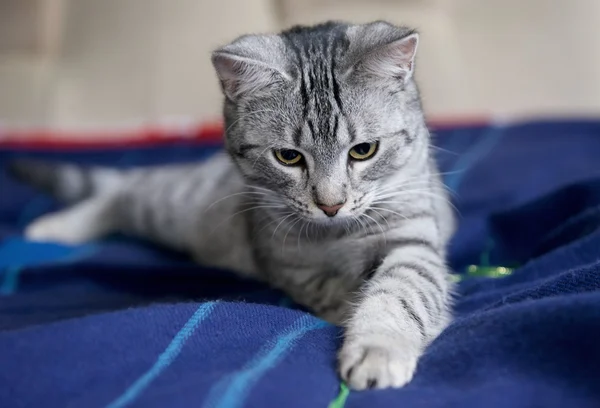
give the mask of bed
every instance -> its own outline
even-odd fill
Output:
[[[459,228],[450,246],[450,263],[458,284],[455,320],[429,348],[418,366],[414,380],[401,390],[350,392],[336,375],[336,351],[340,343],[341,330],[314,317],[294,305],[283,293],[223,271],[192,264],[186,257],[132,238],[116,236],[79,246],[29,242],[22,237],[23,227],[36,217],[61,207],[57,202],[10,178],[3,167],[14,157],[33,157],[126,167],[201,160],[221,148],[220,128],[212,126],[178,131],[143,130],[119,139],[103,138],[101,132],[84,143],[65,135],[56,139],[43,132],[24,139],[0,138],[0,407],[171,407],[432,407],[600,407],[600,185],[600,120],[552,120],[504,123],[432,124],[436,154],[459,213]]]

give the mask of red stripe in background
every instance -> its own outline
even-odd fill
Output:
[[[137,130],[121,131],[83,131],[79,132],[65,131],[41,130],[15,131],[0,131],[0,148],[5,149],[32,150],[60,150],[103,149],[135,148],[167,145],[179,141],[206,144],[218,144],[222,142],[223,126],[221,121],[204,123],[186,130],[171,130],[159,127],[141,127]],[[440,130],[458,127],[471,127],[489,124],[489,119],[485,117],[472,117],[474,118],[446,119],[436,119],[428,121],[429,126],[434,130]]]
[[[428,127],[432,130],[440,130],[456,128],[465,128],[485,126],[491,123],[491,116],[479,115],[481,116],[459,117],[439,117],[432,119],[427,120]]]
[[[79,132],[44,130],[20,131],[4,131],[0,133],[0,148],[7,149],[32,150],[55,150],[106,149],[133,148],[148,147],[171,144],[178,141],[207,144],[217,144],[222,142],[223,125],[219,122],[202,124],[195,127],[190,127],[185,130],[177,130],[158,127],[141,127],[137,130],[125,131],[83,131]]]

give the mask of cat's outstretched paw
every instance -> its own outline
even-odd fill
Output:
[[[384,346],[381,341],[370,343],[367,338],[362,341],[346,341],[339,355],[340,373],[343,379],[352,389],[361,390],[372,388],[398,388],[403,386],[411,380],[414,374],[420,354],[414,346],[407,344],[404,348],[402,339]]]
[[[45,215],[35,220],[26,228],[25,233],[26,238],[35,241],[47,241],[58,242],[71,245],[84,243],[93,240],[106,234],[114,229],[113,220],[110,211],[113,200],[112,194],[106,196],[92,197],[63,210]]]
[[[58,242],[68,244],[78,244],[83,242],[85,237],[80,236],[76,231],[76,228],[68,222],[69,220],[64,217],[59,213],[42,216],[35,220],[25,228],[25,236],[28,240],[42,242]]]

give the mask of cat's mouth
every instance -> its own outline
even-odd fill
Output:
[[[357,219],[362,215],[362,211],[359,209],[350,208],[346,209],[342,209],[338,211],[334,214],[328,214],[319,210],[316,210],[310,214],[307,218],[310,222],[324,226],[339,226],[346,225],[352,222]]]
[[[369,206],[365,203],[353,202],[355,203],[348,203],[345,205],[332,206],[316,205],[304,205],[300,206],[293,203],[288,203],[288,207],[298,216],[306,221],[323,225],[333,225],[347,222],[360,217],[365,214]]]
[[[365,223],[362,219],[365,215],[369,206],[365,200],[354,200],[343,205],[336,206],[312,205],[305,203],[290,201],[287,202],[287,207],[299,218],[305,222],[325,227],[346,226],[350,224],[355,224],[360,225]]]

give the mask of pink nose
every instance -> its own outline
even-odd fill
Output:
[[[345,203],[344,202],[331,206],[330,206],[322,204],[317,204],[318,208],[320,208],[328,217],[332,217],[336,215],[338,211],[342,208]]]

